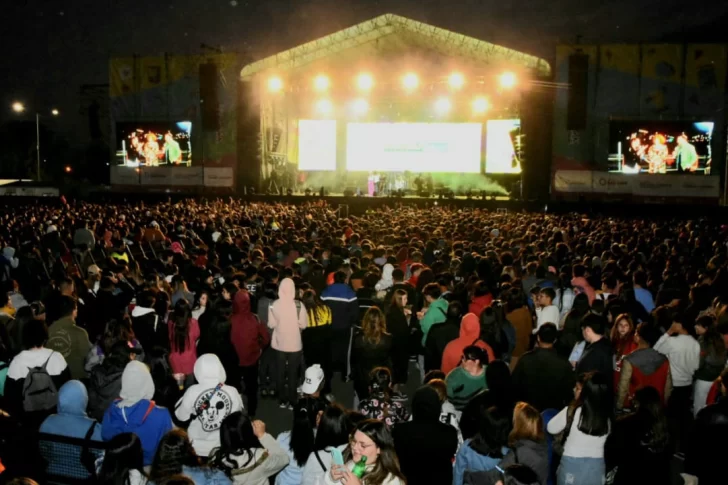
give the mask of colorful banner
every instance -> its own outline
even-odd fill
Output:
[[[566,170],[559,170],[554,173],[552,191],[562,193],[603,194],[610,195],[630,195],[642,197],[661,197],[710,198],[718,199],[720,195],[720,176],[641,174],[626,174],[590,171]]]

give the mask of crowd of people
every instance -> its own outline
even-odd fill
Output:
[[[670,483],[677,462],[686,483],[716,484],[728,481],[721,459],[728,451],[728,227],[710,219],[649,221],[634,217],[615,218],[399,206],[343,217],[321,201],[295,205],[252,203],[231,199],[155,203],[99,204],[61,200],[4,209],[0,246],[0,483],[33,484],[60,477],[105,484],[392,485],[408,484],[571,485]],[[273,438],[258,416],[262,405],[290,410],[290,429]],[[331,393],[337,378],[354,388],[354,401],[344,403]],[[39,452],[40,441],[55,441],[78,446],[50,446]],[[414,380],[418,388],[408,396],[407,385]]]

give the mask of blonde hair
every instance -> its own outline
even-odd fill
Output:
[[[386,322],[384,313],[377,306],[372,306],[366,312],[362,320],[362,325],[363,337],[365,341],[377,345],[379,344],[383,335],[387,334],[386,329]]]
[[[518,441],[523,440],[529,440],[537,442],[543,442],[545,438],[544,432],[543,419],[539,412],[532,406],[524,402],[518,402],[515,407],[513,418],[513,428],[509,436],[509,445],[512,446]]]

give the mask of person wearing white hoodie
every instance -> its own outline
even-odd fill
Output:
[[[377,291],[377,297],[382,300],[385,298],[388,289],[392,287],[394,283],[393,280],[393,276],[394,266],[388,263],[384,265],[381,278],[375,286],[375,290]]]
[[[224,419],[232,413],[243,410],[243,403],[239,393],[236,388],[225,384],[226,378],[226,373],[218,357],[213,354],[204,354],[198,358],[194,366],[194,375],[197,383],[189,388],[175,406],[175,416],[182,422],[190,420],[188,434],[197,455],[203,457],[207,457],[213,449],[220,446],[220,428]]]
[[[11,273],[11,269],[17,269],[19,265],[19,259],[15,257],[15,248],[9,246],[5,246],[0,254],[0,282],[8,284],[11,280],[12,282]]]

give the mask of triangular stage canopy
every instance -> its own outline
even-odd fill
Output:
[[[497,65],[510,64],[534,71],[534,75],[548,77],[551,73],[551,68],[548,62],[543,59],[511,49],[392,14],[386,14],[373,19],[247,65],[242,69],[241,76],[242,80],[249,80],[257,75],[270,70],[281,72],[303,69],[319,60],[369,45],[375,45],[378,50],[384,49],[387,42],[436,52],[444,56],[458,58],[473,64],[484,65]]]

